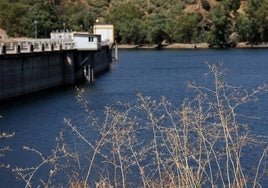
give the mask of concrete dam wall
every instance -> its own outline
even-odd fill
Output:
[[[2,100],[42,90],[57,86],[74,84],[74,83],[85,80],[89,70],[95,75],[108,70],[111,59],[111,49],[107,46],[103,46],[102,49],[96,51],[71,49],[71,50],[48,51],[10,54],[0,54],[0,100]]]

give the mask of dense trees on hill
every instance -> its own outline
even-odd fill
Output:
[[[0,28],[5,29],[10,36],[21,36],[34,37],[35,26],[37,27],[38,37],[49,37],[49,33],[53,30],[60,30],[64,29],[75,30],[88,30],[94,23],[97,19],[101,22],[109,22],[115,24],[115,33],[117,41],[122,43],[139,44],[151,43],[155,44],[159,44],[164,40],[171,42],[189,43],[204,42],[208,42],[211,47],[227,47],[235,45],[238,41],[247,41],[252,43],[263,41],[268,41],[268,0],[209,0],[130,0],[132,1],[124,0],[6,0],[0,2]]]

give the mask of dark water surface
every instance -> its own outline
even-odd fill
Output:
[[[226,80],[230,85],[241,86],[250,90],[268,82],[268,49],[232,49],[228,50],[119,50],[120,56],[119,63],[111,65],[111,70],[97,79],[93,86],[87,84],[76,86],[85,90],[84,96],[89,102],[89,107],[98,113],[103,111],[104,106],[113,105],[118,101],[127,102],[135,102],[137,93],[157,99],[164,96],[175,105],[179,105],[184,98],[189,96],[189,92],[186,88],[185,83],[188,80],[207,87],[211,87],[211,78],[202,76],[209,71],[206,62],[211,64],[218,63],[223,63],[227,70]],[[7,153],[5,158],[0,158],[0,162],[9,164],[13,167],[35,164],[39,159],[36,155],[23,151],[22,147],[26,145],[37,149],[43,153],[48,153],[55,145],[55,139],[58,135],[60,130],[67,128],[64,122],[64,118],[68,118],[73,120],[78,124],[83,124],[82,111],[81,106],[76,99],[76,87],[54,89],[34,94],[4,103],[0,103],[0,132],[16,132],[13,138],[1,140],[0,146],[10,145],[13,150]],[[242,110],[247,114],[260,117],[259,120],[254,121],[254,125],[250,125],[253,134],[268,136],[268,92],[261,94],[259,102]],[[22,187],[21,182],[15,180],[14,176],[8,170],[0,169],[0,187]]]

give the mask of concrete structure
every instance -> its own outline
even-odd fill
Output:
[[[2,54],[0,56],[0,100],[6,99],[53,87],[73,84],[80,81],[84,81],[87,79],[92,82],[92,77],[108,70],[111,59],[111,50],[108,46],[104,46],[99,50],[85,50],[81,51],[76,49],[64,50],[50,51],[30,52],[26,53]]]
[[[28,39],[30,38],[4,40],[0,45],[1,50],[0,54],[9,54],[18,53],[48,51],[72,49],[85,50],[99,50],[106,45],[112,48],[114,44],[114,26],[111,24],[95,24],[93,30],[94,33],[82,32],[74,32],[66,31],[58,32],[58,31],[50,33],[50,39]]]
[[[96,23],[93,27],[93,34],[100,35],[101,35],[101,40],[103,45],[104,44],[109,45],[114,43],[114,26],[111,24],[100,24]]]
[[[60,31],[62,32],[54,31],[56,32],[51,32],[50,35],[50,39],[53,40],[69,41],[72,39],[72,32],[66,31]]]
[[[93,50],[97,50],[101,49],[102,45],[101,40],[101,35],[90,34],[86,32],[73,32],[72,35],[72,40],[76,49],[83,50],[89,50],[89,49]]]
[[[5,54],[24,53],[33,52],[50,51],[66,49],[75,49],[74,47],[74,43],[71,41],[65,41],[64,44],[62,40],[41,39],[40,39],[15,39],[11,40],[7,40],[1,43],[0,44],[0,49],[1,47],[0,54]]]
[[[102,44],[101,41],[101,35],[92,34],[87,32],[52,32],[50,35],[50,40],[52,41],[56,41],[62,44],[62,45],[64,49],[69,47],[72,46],[72,48],[83,50],[97,50],[101,49]]]
[[[5,41],[0,44],[0,100],[6,99],[57,86],[73,84],[77,82],[86,80],[92,82],[94,81],[94,76],[99,74],[109,69],[109,65],[112,60],[113,32],[113,26],[109,24],[96,27],[96,31],[101,34],[92,34],[84,32],[51,32],[51,39],[13,39],[10,41]],[[105,43],[103,43],[101,37],[104,37]]]

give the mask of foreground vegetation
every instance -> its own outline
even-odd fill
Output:
[[[115,106],[105,107],[104,116],[98,119],[89,108],[89,103],[83,97],[83,91],[78,89],[78,99],[81,103],[87,118],[84,125],[76,125],[75,120],[65,119],[66,125],[70,128],[71,134],[66,130],[61,132],[57,140],[57,145],[50,155],[46,156],[34,149],[27,147],[23,148],[40,157],[40,163],[30,168],[14,168],[13,170],[25,183],[25,187],[36,187],[40,185],[44,187],[153,187],[234,187],[267,187],[267,157],[268,147],[267,142],[262,142],[249,133],[248,125],[243,123],[246,117],[242,114],[238,113],[238,109],[249,102],[254,102],[259,93],[268,90],[266,85],[249,92],[240,87],[229,86],[224,80],[225,71],[219,66],[209,65],[209,75],[214,79],[214,85],[209,88],[187,82],[188,87],[195,93],[194,98],[186,98],[180,107],[175,107],[164,97],[157,101],[139,93],[136,104],[125,104],[119,103]],[[254,161],[247,161],[248,151],[254,147]],[[64,140],[77,135],[74,143]],[[41,177],[39,171],[44,172]]]
[[[7,0],[5,1],[0,1],[0,28],[5,29],[10,36],[22,37],[20,36],[34,37],[35,27],[37,27],[38,37],[49,37],[51,30],[59,30],[66,29],[79,31],[83,30],[87,32],[97,19],[101,22],[107,22],[115,24],[115,30],[116,40],[121,43],[128,44],[161,44],[163,40],[173,43],[195,43],[206,42],[210,44],[210,47],[227,47],[234,46],[240,41],[252,43],[264,42],[268,42],[268,0],[173,0],[111,0],[47,0],[43,1],[37,0]]]

